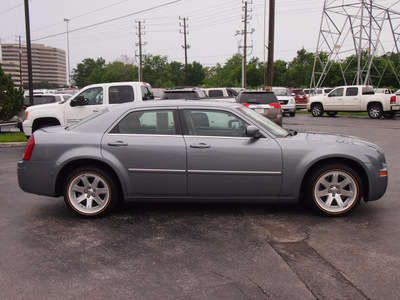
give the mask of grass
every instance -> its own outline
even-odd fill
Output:
[[[27,140],[23,132],[19,132],[15,133],[0,133],[0,142],[26,142]]]

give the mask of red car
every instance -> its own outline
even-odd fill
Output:
[[[307,104],[308,99],[306,94],[304,93],[303,89],[291,89],[291,94],[295,99],[296,107],[305,107]]]

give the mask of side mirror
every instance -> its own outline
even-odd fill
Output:
[[[70,105],[73,107],[78,106],[84,106],[85,104],[85,100],[84,96],[77,96],[77,97],[73,99],[70,101]]]
[[[258,127],[252,125],[248,125],[250,126],[247,126],[246,130],[246,134],[248,137],[259,138],[262,136]]]

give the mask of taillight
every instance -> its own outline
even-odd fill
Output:
[[[243,105],[248,107],[250,104],[248,103],[240,103]]]
[[[270,103],[269,105],[273,107],[274,108],[279,109],[277,108],[281,108],[281,105],[278,101],[277,103]]]
[[[33,134],[29,139],[26,145],[23,156],[23,160],[30,160],[30,159],[35,143]]]
[[[396,102],[396,96],[391,96],[390,100],[390,104],[395,104]]]

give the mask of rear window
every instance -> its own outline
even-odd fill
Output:
[[[373,95],[375,94],[373,88],[371,87],[363,87],[362,90],[362,95]]]
[[[198,94],[194,91],[165,91],[163,96],[162,99],[195,99],[200,98]]]
[[[305,94],[303,90],[299,89],[295,89],[297,90],[292,90],[292,94],[293,93],[297,95],[304,95]]]
[[[257,93],[251,92],[252,93],[244,92],[239,96],[239,102],[242,103],[247,103],[266,104],[275,103],[279,102],[276,96],[273,92],[261,92]]]

